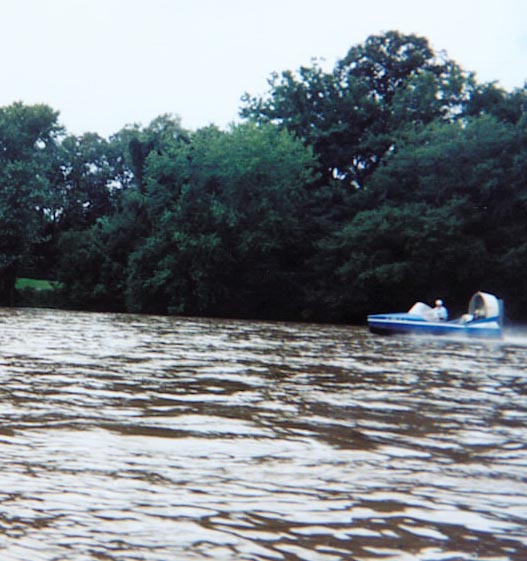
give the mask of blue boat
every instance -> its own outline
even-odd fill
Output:
[[[418,302],[413,305],[408,312],[369,315],[367,319],[369,328],[372,333],[388,335],[393,334],[415,334],[465,336],[483,338],[502,338],[503,310],[503,302],[494,295],[483,292],[477,292],[471,298],[467,313],[456,319],[448,321],[442,321],[437,319],[432,308],[423,302]]]

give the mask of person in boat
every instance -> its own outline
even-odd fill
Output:
[[[434,318],[441,321],[446,321],[448,318],[448,312],[441,299],[437,299],[435,302],[435,306],[433,309]]]

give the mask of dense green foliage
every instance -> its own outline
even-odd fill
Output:
[[[408,308],[416,300],[445,299],[452,312],[460,311],[475,290],[489,290],[504,298],[510,318],[527,319],[527,281],[522,273],[527,267],[527,87],[508,92],[493,84],[481,84],[451,61],[434,53],[425,38],[390,31],[353,48],[328,72],[314,61],[311,66],[271,76],[265,96],[244,96],[241,112],[244,122],[225,131],[212,126],[195,131],[184,130],[178,118],[162,115],[146,127],[126,127],[107,140],[95,134],[68,136],[58,124],[58,114],[45,105],[29,106],[18,103],[0,109],[0,295],[4,303],[12,302],[17,274],[59,281],[62,305],[90,309],[232,317],[332,321],[362,321],[367,313]]]

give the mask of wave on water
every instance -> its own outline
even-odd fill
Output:
[[[372,335],[363,327],[303,325],[31,310],[0,310],[2,349],[0,356],[0,561],[106,559],[250,561],[356,561],[525,560],[527,525],[526,471],[527,459],[527,378],[525,374],[527,327],[507,327],[502,341]]]
[[[527,347],[527,326],[515,326],[513,327],[506,327],[503,332],[503,339],[504,343]]]

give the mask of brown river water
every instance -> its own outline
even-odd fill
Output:
[[[32,310],[0,310],[0,561],[250,560],[255,561],[390,561],[527,560],[527,335],[511,332],[500,342],[486,342],[375,336],[364,327],[304,325]]]

